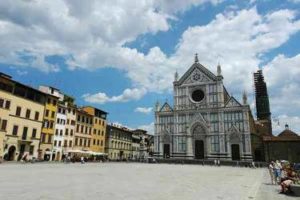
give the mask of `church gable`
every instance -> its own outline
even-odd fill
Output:
[[[170,105],[166,102],[162,107],[161,106],[160,112],[172,112],[173,110]]]
[[[180,79],[178,82],[179,85],[183,84],[198,83],[204,82],[215,81],[217,80],[217,77],[211,72],[202,65],[196,62],[190,68]]]
[[[238,128],[234,125],[232,125],[230,129],[228,131],[229,134],[229,138],[228,138],[231,143],[240,143],[241,141],[241,134],[240,136]]]
[[[196,113],[192,118],[190,122],[191,125],[195,123],[199,123],[198,122],[205,126],[206,127],[207,126],[207,122],[206,121],[200,112],[198,113]]]
[[[230,97],[230,98],[225,105],[225,107],[241,107],[242,106],[234,97]]]

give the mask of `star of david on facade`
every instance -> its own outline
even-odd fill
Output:
[[[194,81],[197,81],[201,79],[201,74],[197,72],[195,72],[192,77]]]

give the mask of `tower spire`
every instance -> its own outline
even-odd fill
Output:
[[[244,105],[248,104],[247,99],[247,94],[245,90],[244,89],[243,96],[243,103]]]
[[[177,69],[174,75],[174,81],[178,81],[178,74]]]
[[[219,61],[218,63],[217,70],[217,74],[218,76],[222,76],[222,72],[221,67]]]
[[[159,112],[160,108],[160,104],[158,100],[155,105],[155,111],[158,112]]]
[[[198,54],[196,52],[195,57],[195,63],[198,63],[199,62],[198,58]]]

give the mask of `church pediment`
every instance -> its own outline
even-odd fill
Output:
[[[208,127],[207,128],[207,123],[205,119],[204,118],[201,113],[196,113],[192,118],[190,122],[190,125],[191,127],[195,125],[196,124],[200,124],[205,128],[207,129]]]
[[[177,83],[180,85],[184,84],[188,84],[205,82],[216,81],[217,79],[217,77],[211,72],[209,70],[199,63],[194,63],[186,73],[181,77]]]
[[[225,107],[241,107],[242,105],[233,97],[231,97],[227,102],[225,105]]]
[[[237,127],[233,124],[229,130],[228,129],[229,137],[228,139],[230,143],[240,143],[241,139],[241,136]]]
[[[228,130],[229,133],[238,133],[239,131],[239,130],[233,123],[232,125]]]
[[[166,102],[162,107],[160,110],[160,112],[172,112],[173,110],[170,105]]]

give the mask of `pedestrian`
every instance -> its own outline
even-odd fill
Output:
[[[217,166],[217,160],[215,158],[214,163],[214,165]]]
[[[269,172],[271,179],[271,184],[276,184],[275,176],[274,161],[271,161],[268,167]]]
[[[275,177],[276,182],[279,184],[281,180],[281,173],[282,167],[280,162],[278,161],[280,160],[276,160],[275,164],[274,162]]]
[[[255,169],[256,168],[255,163],[253,160],[251,163],[251,167]]]
[[[81,160],[81,164],[84,164],[85,163],[84,158],[82,155]]]
[[[218,158],[217,163],[217,165],[220,166],[220,160]]]

